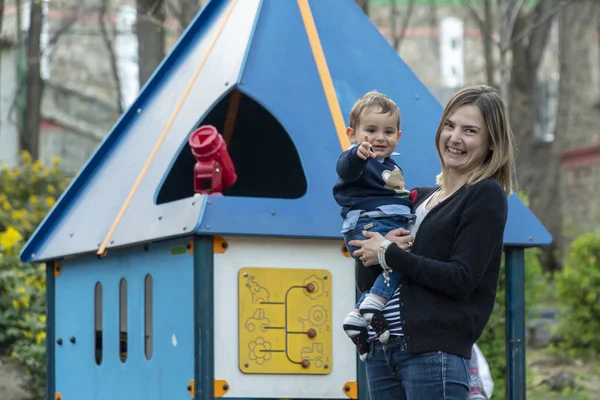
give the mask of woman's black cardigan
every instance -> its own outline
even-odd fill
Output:
[[[407,349],[409,353],[441,351],[470,358],[472,345],[480,337],[493,309],[498,282],[502,253],[503,235],[507,217],[507,197],[503,189],[495,179],[490,178],[470,186],[464,186],[429,212],[421,223],[411,252],[406,252],[393,243],[386,252],[386,262],[389,267],[402,273],[399,303]],[[358,288],[362,291],[368,289],[381,271],[380,267],[366,268],[358,261],[356,265],[356,276]],[[437,187],[416,188],[415,208],[435,191]]]

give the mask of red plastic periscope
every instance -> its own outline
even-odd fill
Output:
[[[222,190],[231,186],[236,182],[237,178],[234,166],[228,152],[226,143],[215,127],[208,125],[204,125],[195,130],[191,135],[188,141],[192,153],[197,161],[194,168],[194,192],[204,194],[220,195]]]

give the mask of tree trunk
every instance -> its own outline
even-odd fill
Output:
[[[0,0],[0,38],[2,35],[2,29],[4,13],[5,5],[5,0]]]
[[[394,32],[395,42],[395,49],[399,52],[409,26],[412,15],[416,4],[416,0],[409,0],[409,4],[405,10],[400,28],[400,33],[399,31],[397,39],[396,37],[396,32]]]
[[[511,68],[508,62],[508,53],[511,49],[510,42],[514,31],[514,27],[518,16],[522,11],[524,0],[497,0],[497,6],[499,18],[500,54],[500,90],[502,99],[506,106],[510,108],[510,98],[509,94],[510,90]]]
[[[492,40],[493,25],[491,0],[484,0],[484,13],[483,24],[484,26],[482,31],[483,37],[484,55],[486,74],[486,78],[488,85],[494,85],[494,65],[492,49],[493,45]]]
[[[39,159],[39,137],[41,117],[41,106],[43,91],[43,82],[40,75],[41,55],[40,45],[43,17],[43,2],[40,0],[33,0],[30,5],[30,24],[28,33],[27,50],[27,78],[25,120],[25,128],[21,138],[21,149],[29,152],[34,159]]]
[[[463,5],[467,7],[473,20],[477,25],[481,33],[482,41],[484,52],[484,57],[486,78],[487,84],[493,86],[495,81],[494,77],[495,67],[493,57],[494,37],[493,39],[494,24],[491,0],[484,0],[484,17],[480,17],[478,12],[474,5],[470,2],[473,0],[463,0]]]
[[[398,49],[398,36],[396,32],[397,30],[397,23],[398,15],[397,4],[396,0],[389,0],[390,4],[389,19],[389,31],[392,41],[392,45],[397,52]]]
[[[593,143],[593,132],[597,132],[600,121],[600,112],[594,108],[597,92],[590,84],[593,78],[593,68],[597,68],[597,60],[590,60],[589,49],[597,43],[596,16],[600,15],[600,5],[594,0],[583,0],[565,7],[559,18],[559,49],[560,77],[557,131],[564,134],[557,137],[561,148],[580,148]],[[597,187],[587,184],[589,181],[578,180],[574,182],[565,182],[560,192],[563,196],[565,226],[569,227],[562,249],[563,254],[566,249],[569,240],[586,231],[597,229],[597,219],[592,214],[588,221],[582,221],[580,216],[573,218],[574,215],[586,215],[576,211],[582,208],[591,215],[590,202],[597,201]]]
[[[537,87],[539,66],[548,41],[552,18],[547,18],[552,9],[557,5],[559,0],[546,0],[540,2],[534,11],[527,15],[522,10],[517,16],[511,37],[514,39],[543,17],[545,21],[527,35],[527,41],[518,39],[513,43],[511,77],[509,95],[509,115],[515,138],[515,145],[518,150],[517,155],[518,188],[526,193],[529,199],[531,209],[553,236],[553,244],[543,249],[541,260],[543,268],[550,271],[558,269],[560,265],[560,257],[559,253],[562,231],[562,225],[557,193],[560,193],[560,164],[559,147],[556,142],[544,142],[534,136],[534,126],[537,106],[535,96]]]
[[[102,38],[106,47],[109,57],[109,61],[113,78],[116,86],[115,103],[120,114],[122,114],[124,110],[123,102],[121,94],[121,82],[118,69],[116,56],[112,38],[106,26],[105,18],[108,10],[108,0],[101,0],[100,8],[98,14],[98,20],[101,32]]]
[[[198,0],[179,0],[179,11],[177,14],[177,18],[181,26],[182,33],[188,26],[195,17],[199,11],[202,3]]]
[[[600,36],[600,11],[597,10],[597,18],[596,33],[599,38]],[[598,98],[596,104],[596,109],[600,109],[600,76],[598,76]],[[597,40],[598,50],[598,57],[597,62],[599,62],[600,64],[600,40]]]
[[[400,13],[398,10],[397,0],[390,0],[389,25],[389,29],[392,41],[392,46],[398,53],[405,37],[416,4],[416,0],[409,0],[408,5],[404,9],[401,23],[398,27],[398,18]]]
[[[22,42],[23,38],[22,33],[22,4],[21,0],[15,0],[15,4],[17,12],[16,15],[16,37],[18,46],[22,46]]]
[[[439,28],[440,24],[438,13],[438,0],[429,0],[425,5],[427,8],[427,12],[424,18],[427,28],[434,30]],[[441,44],[439,35],[433,35],[429,40],[429,49],[435,57],[439,57]],[[439,66],[438,69],[439,72]]]
[[[137,24],[138,50],[139,79],[140,85],[141,89],[162,61],[165,55],[165,38],[164,25],[165,19],[164,0],[137,0],[137,9],[138,13]]]

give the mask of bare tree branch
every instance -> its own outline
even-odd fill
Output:
[[[600,35],[600,7],[598,6],[596,6],[597,14],[597,20],[596,33],[599,37]],[[600,90],[599,92],[599,96],[595,106],[596,109],[600,109]],[[599,46],[598,50],[600,50],[600,40],[597,42]],[[598,89],[600,89],[600,79],[598,79],[599,86]]]
[[[517,17],[521,11],[522,7],[524,3],[524,0],[516,0],[516,5],[514,9],[513,9],[509,19],[508,20],[508,30],[507,28],[508,35],[507,40],[511,37]],[[510,7],[507,11],[507,13],[510,9]]]
[[[494,73],[495,67],[493,57],[492,49],[492,45],[494,41],[492,34],[493,28],[492,9],[491,0],[484,0],[484,30],[485,34],[484,39],[484,53],[486,68],[486,76],[488,84],[492,85],[494,82]]]
[[[551,7],[558,1],[556,0],[551,1],[548,0],[538,3],[534,10],[534,14],[527,21],[534,21],[534,15],[537,17],[533,23],[533,28],[529,37],[528,50],[528,63],[536,70],[538,69],[545,50],[549,35],[552,25],[551,20],[557,12],[567,4],[571,2],[571,0],[564,1],[552,10]]]
[[[478,26],[480,30],[490,42],[500,47],[500,42],[492,34],[493,30],[491,6],[491,0],[484,0],[484,19],[481,18],[473,4],[473,0],[465,0],[463,4],[468,8],[470,16],[471,16]]]
[[[181,31],[186,28],[185,27],[183,23],[184,18],[183,11],[183,7],[180,2],[177,6],[175,0],[167,0],[165,3],[166,12],[171,15],[174,16],[178,23],[179,27]]]
[[[5,0],[0,0],[0,36],[2,36],[2,29],[4,14],[5,4]]]
[[[582,111],[588,107],[590,98],[589,82],[594,68],[588,57],[589,49],[597,40],[592,31],[595,22],[592,14],[594,7],[599,5],[596,0],[585,1],[573,2],[560,12],[557,19],[559,31],[558,40],[558,55],[560,79],[558,89],[558,107],[556,116],[555,139],[550,143],[528,145],[521,163],[520,180],[525,182],[524,189],[533,191],[529,195],[531,209],[545,226],[554,238],[552,244],[542,249],[540,260],[544,269],[552,271],[560,268],[568,240],[573,238],[563,229],[563,217],[568,225],[577,220],[577,226],[570,234],[577,234],[595,227],[593,218],[578,220],[572,213],[562,214],[556,212],[556,194],[564,187],[564,171],[560,157],[567,139],[564,134],[568,132],[570,138],[584,137],[590,126],[598,126],[600,114]],[[548,13],[548,9],[544,12],[530,15],[529,22],[538,22]],[[533,51],[534,40],[529,36],[528,48]],[[558,1],[553,1],[543,7],[560,5]],[[533,107],[544,106],[533,100]],[[530,58],[525,62],[535,61]],[[544,28],[536,28],[536,32]],[[578,184],[583,183],[576,178]]]
[[[71,17],[64,20],[60,27],[56,30],[43,48],[40,48],[40,52],[39,57],[35,58],[28,58],[28,63],[35,62],[39,62],[50,50],[54,45],[56,45],[65,32],[71,29],[73,25],[77,22],[77,16],[73,14]]]
[[[500,16],[501,21],[500,26],[500,49],[501,53],[505,53],[511,49],[510,42],[513,32],[515,23],[524,3],[524,0],[509,0],[504,11],[500,12]]]
[[[201,0],[166,0],[165,5],[169,13],[174,16],[177,20],[179,25],[180,31],[185,30],[190,23],[201,8]]]
[[[30,24],[28,32],[27,49],[27,74],[26,99],[24,129],[20,137],[21,150],[27,150],[34,159],[39,159],[39,138],[41,114],[41,102],[44,86],[40,73],[41,67],[41,51],[40,47],[43,19],[43,3],[40,1],[32,1],[30,4]]]
[[[138,19],[142,19],[146,21],[154,24],[161,27],[164,27],[164,18],[159,19],[155,16],[162,15],[163,0],[151,0],[142,4],[138,4],[137,7],[138,15]]]
[[[136,0],[138,16],[137,21],[136,32],[138,39],[139,87],[143,87],[146,82],[164,58],[165,38],[164,26],[165,14],[164,0]],[[153,20],[160,21],[160,24],[155,24]]]
[[[513,54],[522,52],[529,61],[528,67],[537,69],[541,61],[551,24],[547,22],[561,9],[573,0],[540,0],[532,12],[526,16],[520,16],[524,0],[498,0],[498,6],[505,4],[504,10],[500,15],[500,57],[501,91],[503,98],[508,107],[508,87],[510,79],[508,62],[506,53],[512,50]],[[526,36],[531,36],[527,47],[521,42]],[[521,27],[526,21],[534,21],[516,30],[517,26]],[[529,73],[519,77],[519,79],[528,79]]]
[[[116,86],[116,103],[120,114],[124,112],[123,108],[121,94],[121,85],[117,63],[117,59],[112,41],[107,29],[105,19],[108,7],[108,0],[101,0],[101,3],[98,16],[98,20],[103,39],[109,55],[109,60],[112,73]]]
[[[22,12],[22,1],[20,0],[15,0],[16,7],[17,11],[16,18],[16,36],[18,45],[21,45],[23,37],[22,36],[22,18],[21,20]]]
[[[57,44],[60,39],[63,35],[65,33],[71,29],[73,25],[77,22],[79,14],[84,3],[79,3],[76,9],[71,13],[69,17],[62,20],[60,27],[53,33],[47,44],[45,48],[42,49],[42,56],[53,47],[53,46]]]
[[[404,17],[401,23],[400,32],[397,36],[395,29],[393,33],[394,39],[394,48],[399,51],[402,43],[406,35],[410,20],[413,13],[416,1],[414,0],[409,0],[408,8],[404,14]],[[391,0],[394,4],[395,7],[395,0]],[[395,15],[394,18],[395,20]]]
[[[77,20],[77,15],[82,7],[81,2],[70,17],[64,20],[59,28],[53,33],[48,42],[46,47],[40,50],[40,56],[35,59],[35,61],[40,62],[45,53],[49,51],[51,47],[57,43],[64,33],[66,33],[74,24]],[[9,115],[19,115],[13,111],[21,105],[19,103],[20,95],[25,86],[27,78],[23,76],[17,83],[17,88],[15,92],[15,95],[9,107]],[[17,0],[17,26],[16,24],[17,32],[17,42],[21,43],[22,32],[21,25],[21,5],[20,0]],[[22,129],[21,122],[17,117],[17,121],[12,116],[10,121],[18,128],[20,138],[24,135],[24,130]]]
[[[391,37],[392,41],[392,45],[397,52],[398,49],[398,36],[396,32],[397,30],[397,21],[398,13],[396,0],[389,0],[390,4],[389,21],[389,30]]]
[[[369,16],[369,4],[370,0],[355,0],[355,1],[367,16]]]
[[[472,4],[473,0],[465,0],[463,3],[467,8],[471,17],[476,23],[481,31],[484,32],[485,28],[485,25],[483,20],[479,15],[474,5]]]
[[[497,0],[498,11],[500,15],[499,22],[500,46],[500,90],[502,99],[508,110],[509,108],[509,101],[510,71],[511,67],[509,66],[507,52],[512,49],[509,45],[515,23],[525,0]],[[505,3],[505,8],[502,10],[501,4]]]
[[[25,78],[21,78],[17,85],[14,97],[9,107],[8,115],[10,116],[9,121],[13,123],[17,130],[20,139],[24,134],[24,129],[21,118],[20,118],[18,113],[15,113],[15,110],[24,105],[18,100],[21,100],[21,93],[26,80]],[[16,30],[16,42],[20,47],[22,44],[22,34],[21,15],[22,11],[21,6],[21,0],[15,0],[16,8],[16,22],[15,26]],[[18,146],[21,146],[20,142]]]
[[[545,48],[546,39],[551,28],[550,20],[563,8],[573,1],[571,0],[563,0],[556,4],[558,0],[545,0],[538,3],[532,12],[532,16],[526,20],[531,21],[529,25],[517,33],[513,33],[513,37],[510,43],[510,48],[523,39],[530,35],[529,46],[531,57],[530,61],[535,65],[539,64]],[[534,18],[535,14],[539,17]]]
[[[438,4],[437,0],[428,0],[427,6],[428,10],[427,15],[427,21],[429,29],[435,29],[439,27],[438,8]],[[440,53],[440,43],[439,36],[438,36],[428,41],[429,47],[435,57],[438,57]]]
[[[475,21],[483,35],[484,56],[486,72],[486,77],[488,84],[493,84],[494,80],[494,65],[492,53],[492,45],[494,44],[500,46],[499,41],[494,38],[492,34],[493,30],[493,26],[491,4],[491,0],[484,0],[484,19],[481,18],[472,2],[474,0],[467,0],[463,2],[467,7],[472,18]]]

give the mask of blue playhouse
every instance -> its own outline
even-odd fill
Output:
[[[140,93],[53,208],[21,252],[22,261],[47,263],[48,325],[48,399],[170,400],[228,398],[367,399],[366,385],[352,345],[341,328],[343,317],[355,299],[353,264],[343,246],[338,208],[331,194],[337,157],[349,144],[344,132],[351,104],[364,93],[374,89],[388,94],[401,107],[403,136],[398,149],[409,186],[431,185],[440,168],[433,141],[442,108],[352,0],[212,0],[204,7]],[[517,197],[512,195],[505,237],[507,269],[509,397],[517,398],[524,389],[523,247],[550,244],[551,236]],[[195,159],[187,139],[199,126],[213,126],[219,132],[234,165],[237,181],[217,195],[196,192]]]

